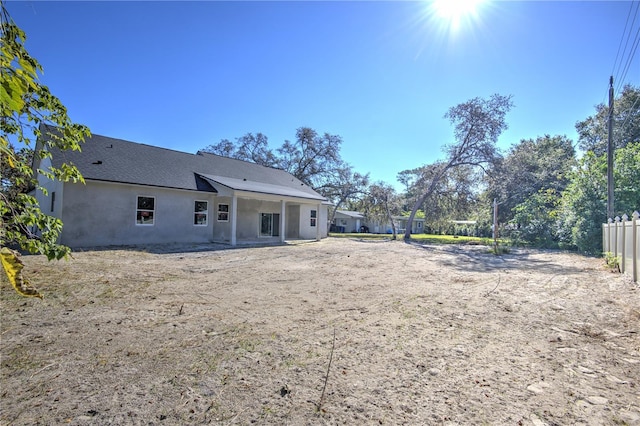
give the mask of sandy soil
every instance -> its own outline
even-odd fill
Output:
[[[24,257],[27,273],[46,295],[44,300],[20,298],[5,284],[0,291],[1,327],[0,425],[45,425],[312,424],[353,424],[640,425],[640,287],[605,269],[601,260],[561,252],[517,251],[497,258],[480,246],[425,246],[395,242],[372,242],[329,238],[320,242],[272,247],[227,249],[219,246],[155,247],[77,252],[72,261],[48,264],[43,257]]]

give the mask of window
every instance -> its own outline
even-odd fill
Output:
[[[54,190],[51,194],[51,204],[50,211],[53,212],[54,212],[55,206],[55,199],[56,193]]]
[[[153,225],[154,223],[155,201],[155,197],[138,196],[137,199],[136,224],[139,225]]]
[[[311,210],[310,213],[310,225],[311,227],[315,227],[316,225],[317,215],[317,211],[315,210]]]
[[[260,236],[263,237],[279,236],[279,230],[280,224],[279,222],[280,218],[280,214],[274,213],[261,213],[260,218]]]
[[[195,201],[194,212],[194,225],[206,226],[208,222],[208,201]]]
[[[220,222],[228,222],[229,220],[229,205],[227,204],[218,204],[217,220]]]

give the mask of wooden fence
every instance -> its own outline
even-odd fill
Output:
[[[603,224],[603,249],[604,253],[609,253],[614,256],[619,260],[620,271],[625,274],[629,275],[634,282],[638,282],[638,278],[640,266],[640,220],[638,211],[634,211],[631,219],[625,214],[621,218],[609,219],[607,223]]]

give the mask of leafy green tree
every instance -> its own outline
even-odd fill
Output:
[[[454,228],[453,220],[470,219],[475,219],[477,211],[479,185],[482,181],[481,177],[482,173],[478,169],[468,165],[463,165],[450,169],[442,175],[438,183],[434,188],[431,195],[426,199],[420,210],[424,212],[425,228],[434,233],[454,233]],[[402,171],[398,174],[398,178],[404,185],[410,187],[406,195],[415,201],[416,193],[422,188],[416,188],[414,184],[421,179],[426,180],[432,179],[439,170],[440,164],[436,163],[416,169]],[[411,206],[405,209],[410,210]]]
[[[394,216],[400,215],[402,211],[401,207],[400,198],[392,186],[381,181],[379,181],[370,185],[366,191],[366,195],[362,198],[363,213],[369,220],[381,223],[390,223],[392,227],[393,240],[397,239],[397,231]]]
[[[405,239],[409,239],[411,234],[411,226],[416,213],[435,192],[441,180],[449,170],[462,166],[472,166],[486,169],[500,157],[496,144],[499,135],[508,128],[505,118],[506,114],[513,106],[510,96],[503,96],[496,94],[489,99],[475,98],[451,108],[445,115],[454,127],[454,133],[455,143],[445,146],[446,160],[437,162],[424,169],[424,173],[414,183],[415,187],[419,188],[417,197],[409,217],[405,234]]]
[[[31,165],[51,156],[48,148],[56,148],[60,150],[80,150],[81,144],[90,133],[88,128],[71,121],[63,104],[39,80],[38,74],[42,72],[42,67],[27,51],[24,46],[26,36],[10,17],[4,3],[1,3],[0,47],[0,150],[2,169],[0,196],[0,246],[16,246],[28,252],[44,254],[49,259],[59,259],[67,256],[71,249],[56,243],[62,228],[61,221],[45,214],[41,211],[34,196],[30,195],[32,190],[47,191],[38,185],[37,174],[62,181],[83,181],[81,174],[73,164],[63,164],[60,168],[33,169]]]
[[[570,139],[565,136],[552,136],[547,135],[534,139],[526,139],[511,147],[502,161],[495,165],[488,175],[488,189],[485,195],[485,204],[490,204],[495,197],[500,204],[498,222],[505,223],[512,221],[515,213],[514,209],[521,204],[526,203],[528,199],[542,191],[551,190],[559,198],[569,182],[569,174],[576,164],[575,155],[575,150]]]
[[[628,144],[640,141],[640,89],[631,85],[626,85],[619,96],[614,100],[613,134],[614,149],[623,148]],[[608,128],[609,106],[604,104],[598,104],[596,108],[596,114],[575,124],[579,137],[579,146],[584,151],[594,151],[598,156],[607,153],[608,141]]]
[[[630,217],[633,211],[640,210],[640,137],[638,142],[628,144],[623,148],[615,151],[614,164],[614,182],[615,186],[614,191],[615,208],[618,215],[626,214]]]
[[[335,217],[336,211],[345,204],[354,201],[359,197],[366,193],[366,190],[369,184],[369,174],[363,174],[354,171],[350,165],[344,163],[336,168],[330,178],[320,187],[314,189],[330,200],[334,205],[332,214],[328,222],[332,224]]]
[[[606,177],[606,155],[596,156],[593,151],[589,151],[580,159],[578,167],[571,173],[571,180],[563,194],[562,201],[562,219],[559,232],[561,245],[567,248],[575,248],[582,252],[593,254],[599,254],[602,250],[602,230],[601,225],[606,219],[606,194],[607,190]]]
[[[513,209],[514,215],[512,222],[515,226],[515,230],[511,233],[511,237],[516,241],[523,241],[540,247],[551,248],[557,248],[559,237],[557,231],[557,223],[560,213],[561,198],[555,189],[541,189],[537,193],[533,194]]]
[[[560,241],[565,247],[574,248],[587,253],[600,254],[602,250],[602,235],[601,224],[607,221],[606,212],[607,188],[607,165],[606,154],[598,156],[592,151],[588,151],[579,162],[579,166],[571,175],[571,182],[563,193],[562,202],[562,219],[559,231]],[[637,184],[640,180],[640,141],[616,150],[614,160],[614,179],[615,185],[614,194],[616,215],[620,216],[624,214],[631,215],[633,211],[640,209],[640,189]]]

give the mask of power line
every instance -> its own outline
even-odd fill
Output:
[[[640,26],[636,33],[635,39],[630,51],[630,54],[624,67],[623,72],[619,80],[619,84],[616,93],[619,93],[624,86],[625,79],[628,72],[630,68],[637,49],[640,42]]]
[[[631,11],[633,8],[634,2],[632,1],[630,5],[630,7],[622,34],[618,48],[618,49],[611,73],[612,76],[616,76],[617,77],[615,72],[616,66],[618,62],[618,58],[620,57],[620,51],[623,41],[625,37],[623,36],[626,34],[627,28],[631,15]],[[625,51],[626,49],[626,43],[625,45]],[[635,14],[634,16],[634,21],[635,19]]]
[[[627,55],[627,48],[632,37],[634,27],[640,8],[640,2],[636,1],[632,1],[628,13],[627,18],[620,42],[616,59],[614,62],[614,72],[611,74],[615,76],[615,80],[618,84],[615,92],[617,95],[624,86],[626,77],[626,76],[633,61],[640,39],[640,27],[639,27],[631,44],[631,46],[625,61],[625,55]],[[624,41],[624,47],[621,52],[620,49]],[[628,25],[632,15],[631,25]],[[633,12],[633,6],[635,5],[635,12]]]

